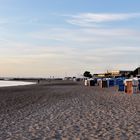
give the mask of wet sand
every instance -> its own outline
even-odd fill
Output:
[[[85,87],[83,82],[78,83],[67,81],[52,81],[50,82],[44,81],[37,85],[33,85],[13,87],[0,88],[0,140],[6,140],[4,139],[13,140],[71,140],[101,140],[110,140],[114,139],[115,140],[119,139],[126,140],[130,139],[139,140],[140,136],[140,94],[134,95],[132,96],[120,93],[118,93],[116,87],[106,89],[102,89],[98,87]]]

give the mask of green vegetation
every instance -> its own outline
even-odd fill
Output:
[[[83,75],[84,75],[85,77],[92,78],[92,74],[88,71],[85,71]]]

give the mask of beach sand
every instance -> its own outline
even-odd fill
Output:
[[[61,81],[41,81],[40,84],[34,85],[12,87],[0,88],[0,140],[63,140],[105,140],[113,139],[116,140],[120,139],[125,140],[131,139],[134,140],[140,140],[140,94],[130,95],[123,94],[118,92],[116,87],[102,89],[96,86],[94,87],[85,87],[83,82]]]

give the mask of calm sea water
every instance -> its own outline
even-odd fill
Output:
[[[29,82],[15,81],[6,81],[0,80],[0,87],[6,87],[13,86],[26,85],[37,84],[34,82]]]

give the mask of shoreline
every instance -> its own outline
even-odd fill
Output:
[[[29,85],[38,84],[35,82],[24,81],[10,80],[0,80],[0,88],[3,87],[9,87],[14,86],[15,87],[16,86],[20,86]]]

